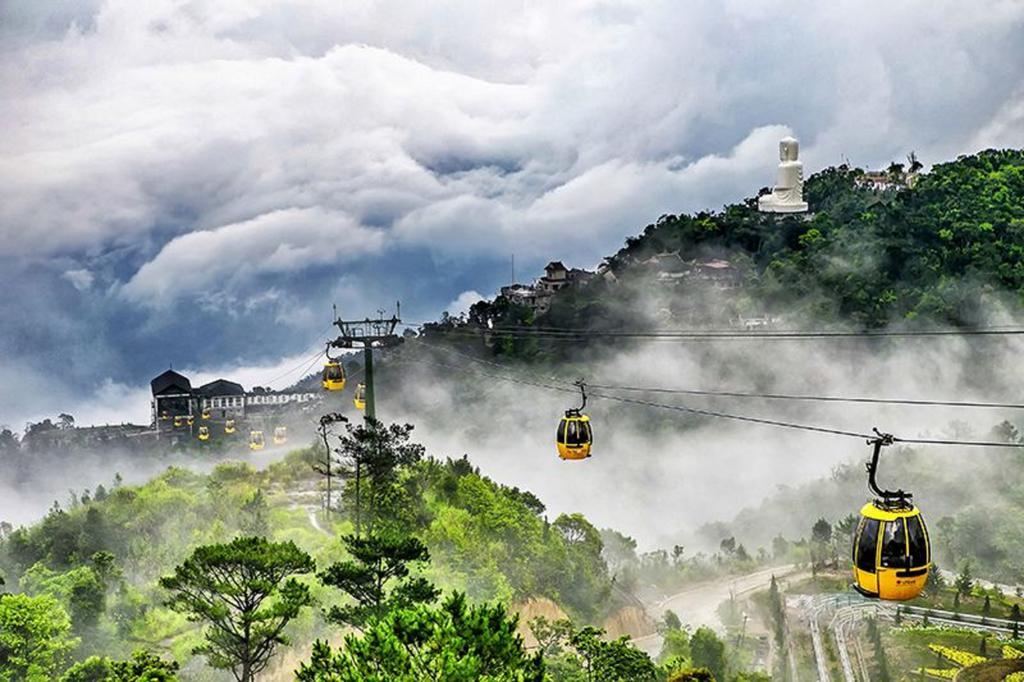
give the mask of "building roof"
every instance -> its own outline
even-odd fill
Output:
[[[245,395],[245,390],[240,384],[222,378],[210,382],[196,389],[197,394],[208,397],[215,396],[224,396]]]
[[[192,393],[192,388],[188,378],[170,369],[155,377],[151,382],[151,391],[154,396],[166,394],[185,393]]]
[[[557,270],[568,271],[564,264],[560,261],[553,261],[544,267],[546,271],[559,271]]]
[[[719,270],[723,270],[732,268],[732,265],[729,261],[720,259],[712,259],[704,261],[696,263],[697,267]]]

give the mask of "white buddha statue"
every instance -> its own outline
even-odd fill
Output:
[[[780,142],[780,161],[777,172],[776,185],[770,194],[759,197],[758,202],[758,207],[761,212],[784,213],[798,213],[808,211],[808,205],[803,199],[802,193],[803,181],[803,164],[798,160],[799,144],[794,137],[785,137]]]

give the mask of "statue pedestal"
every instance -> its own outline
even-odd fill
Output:
[[[795,202],[791,201],[781,201],[772,193],[758,198],[758,210],[762,212],[787,214],[792,213],[804,213],[808,211],[809,207],[807,202],[799,201]]]

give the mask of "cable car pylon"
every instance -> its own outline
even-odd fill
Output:
[[[359,347],[363,349],[365,375],[363,402],[365,403],[364,416],[367,422],[376,419],[375,404],[375,392],[373,366],[373,348],[388,348],[400,345],[403,341],[402,337],[394,333],[400,323],[400,302],[396,307],[396,314],[388,318],[383,318],[383,311],[378,311],[381,316],[375,319],[353,320],[342,320],[335,311],[334,325],[338,327],[340,334],[336,339],[328,343],[328,348],[351,349]]]

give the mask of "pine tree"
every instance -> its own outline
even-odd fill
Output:
[[[272,543],[261,537],[240,537],[230,543],[198,547],[188,559],[176,568],[174,574],[160,579],[160,585],[171,594],[166,605],[205,625],[203,645],[193,651],[205,654],[212,668],[231,669],[238,682],[252,682],[268,664],[277,645],[288,643],[283,630],[312,600],[308,586],[295,579],[296,575],[313,572],[313,559],[291,542]]]
[[[341,589],[353,599],[354,603],[331,607],[327,613],[327,619],[337,624],[350,625],[361,628],[372,624],[397,608],[407,608],[414,605],[433,602],[439,593],[429,581],[422,577],[410,575],[411,567],[429,562],[430,556],[426,546],[416,538],[390,533],[374,533],[359,539],[351,534],[341,538],[353,560],[335,563],[317,575],[323,584]]]
[[[954,582],[958,595],[968,596],[971,594],[974,584],[970,569],[970,561],[964,563],[960,572],[957,576]]]

